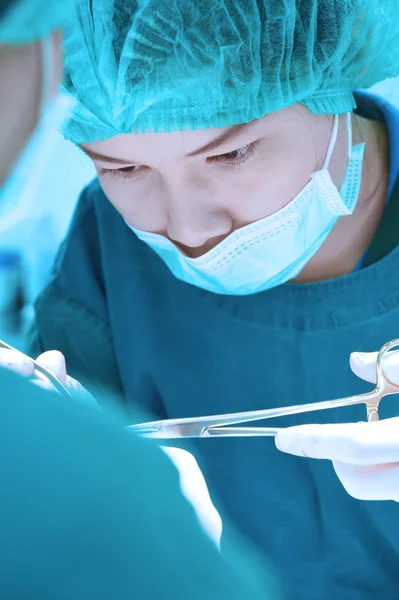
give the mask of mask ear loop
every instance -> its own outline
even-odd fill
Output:
[[[330,141],[325,160],[324,161],[322,168],[322,170],[326,170],[328,169],[332,154],[334,150],[338,134],[339,121],[339,117],[336,113],[336,115],[334,115],[334,121]]]
[[[352,149],[352,145],[353,141],[352,136],[353,138],[352,129],[352,114],[353,113],[349,112],[346,114],[347,120],[347,125],[348,145],[348,157],[350,157]]]
[[[329,145],[324,163],[322,169],[324,170],[328,169],[332,154],[334,150],[338,134],[339,124],[339,115],[334,115],[334,122]],[[346,116],[347,129],[348,143],[348,156],[349,158],[352,150],[352,113],[348,112],[345,116]]]

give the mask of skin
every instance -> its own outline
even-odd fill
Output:
[[[84,144],[82,149],[93,158],[105,194],[130,225],[138,229],[161,234],[175,243],[190,257],[200,257],[235,230],[274,213],[290,202],[309,180],[311,174],[322,166],[330,139],[333,121],[332,115],[314,115],[304,105],[296,104],[252,123],[232,139],[216,148],[212,147],[200,154],[191,155],[228,130],[224,129],[133,135],[120,135],[105,141]],[[377,228],[385,201],[389,167],[388,135],[384,126],[353,115],[353,145],[366,141],[365,165],[359,201],[353,215],[340,219],[321,249],[305,267],[295,281],[308,282],[336,277],[351,272],[368,246]],[[333,182],[339,187],[343,179],[347,162],[347,139],[346,116],[342,115],[339,121],[339,133],[329,169]]]
[[[36,126],[39,116],[41,93],[41,53],[40,42],[20,46],[0,45],[0,82],[6,82],[6,85],[0,85],[0,129],[2,133],[0,141],[0,187],[2,186],[11,172],[21,152]],[[53,94],[56,95],[62,73],[61,32],[56,32],[51,36],[55,52],[55,58],[53,82]]]

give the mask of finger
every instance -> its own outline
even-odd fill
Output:
[[[45,379],[36,378],[32,380],[32,382],[35,386],[48,391],[54,392],[54,388],[50,382],[46,379]]]
[[[67,374],[65,384],[68,390],[74,393],[83,394],[89,394],[85,388],[80,384],[80,382],[68,375]]]
[[[371,353],[352,353],[350,357],[350,366],[355,375],[366,381],[373,383],[376,383],[376,365],[378,352]],[[399,351],[393,351],[385,355],[382,363],[384,375],[394,384],[399,385]]]
[[[65,385],[67,389],[71,392],[73,396],[78,397],[79,401],[82,401],[93,408],[100,409],[99,405],[93,396],[76,380],[71,377],[67,376]],[[60,393],[59,391],[55,389],[49,379],[39,373],[32,381],[36,386],[48,391]]]
[[[0,349],[0,366],[7,368],[18,373],[23,376],[27,377],[31,377],[34,372],[34,365],[31,359],[20,352],[6,349]]]
[[[188,452],[179,448],[167,447],[162,447],[163,451],[168,455],[179,471],[181,491],[188,501],[191,503],[195,510],[204,530],[216,543],[219,547],[223,528],[221,517],[214,506],[211,499],[205,479],[194,456]]]
[[[376,465],[351,465],[338,462],[334,462],[334,468],[337,475],[348,494],[357,499],[362,500],[392,500],[399,501],[399,488],[398,484],[399,476],[399,463]]]
[[[61,352],[55,351],[49,351],[44,353],[37,358],[37,362],[49,370],[65,385],[67,382],[67,376],[66,363],[65,358]]]
[[[93,408],[100,410],[100,406],[94,396],[83,387],[80,382],[73,378],[67,375],[66,385],[67,389],[75,396],[75,395],[79,397],[79,400],[85,403]]]
[[[354,374],[360,378],[372,383],[376,383],[376,362],[378,354],[376,351],[372,353],[352,353],[350,356],[350,366]]]
[[[101,408],[93,396],[75,379],[66,374],[66,363],[64,355],[57,351],[49,351],[38,357],[37,362],[51,371],[74,396],[78,396],[80,401],[83,401],[87,404],[97,409]],[[34,382],[38,386],[48,390],[56,391],[50,380],[44,375],[37,373]]]
[[[358,465],[381,464],[399,462],[399,445],[398,440],[399,418],[394,418],[368,423],[357,423],[318,425],[308,425],[288,428],[279,432],[275,439],[276,446],[279,450],[294,455],[320,459],[325,459]]]

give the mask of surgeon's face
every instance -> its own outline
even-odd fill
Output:
[[[191,257],[197,257],[209,250],[234,230],[270,215],[285,206],[305,186],[313,172],[321,168],[329,143],[333,122],[332,116],[314,115],[304,106],[298,104],[243,126],[188,132],[120,135],[107,141],[84,144],[84,150],[94,159],[105,194],[130,225],[141,230],[157,233],[167,237],[178,245]],[[345,116],[341,116],[338,138],[330,165],[330,173],[335,184],[339,186],[343,178],[347,159],[347,137]]]

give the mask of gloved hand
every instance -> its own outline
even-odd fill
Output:
[[[37,362],[51,371],[65,386],[70,392],[76,394],[84,401],[98,407],[96,400],[92,396],[78,381],[67,375],[67,371],[65,358],[61,352],[55,351],[48,351],[38,357]],[[0,348],[0,367],[4,367],[32,380],[34,384],[45,389],[54,391],[52,384],[43,376],[35,374],[33,361],[26,355],[17,351]]]
[[[328,459],[332,461],[336,473],[347,492],[354,498],[365,500],[393,500],[399,503],[399,418],[392,418],[371,423],[366,422],[341,424],[299,426],[285,429],[276,436],[275,442],[278,450],[295,455],[319,459]],[[377,353],[357,353],[351,355],[350,363],[353,372],[362,379],[376,383],[376,365]],[[394,384],[399,384],[399,352],[390,352],[384,359],[383,370],[386,377]]]
[[[214,506],[210,497],[206,482],[196,460],[192,454],[184,450],[170,447],[163,447],[164,452],[169,456],[177,468],[180,474],[180,480],[181,490],[183,494],[192,505],[204,530],[219,548],[222,532],[222,522],[219,514]]]

